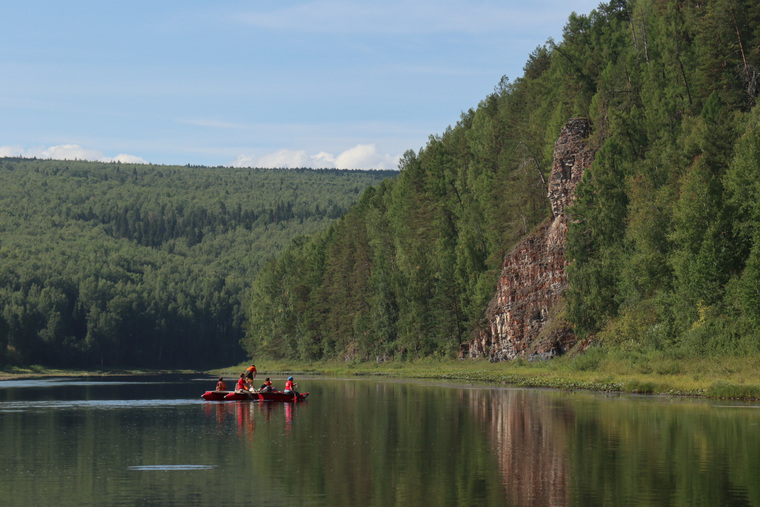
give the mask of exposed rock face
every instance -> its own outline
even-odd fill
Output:
[[[488,307],[486,315],[489,325],[479,336],[461,347],[460,357],[489,357],[492,361],[511,360],[518,357],[537,358],[549,358],[564,353],[576,343],[576,339],[569,327],[558,318],[552,318],[561,299],[561,294],[567,283],[566,273],[565,240],[567,227],[566,208],[572,202],[575,190],[585,170],[593,161],[593,154],[584,143],[590,132],[590,125],[587,119],[576,118],[569,121],[563,128],[555,145],[552,172],[547,186],[553,217],[543,223],[505,257],[495,296]]]

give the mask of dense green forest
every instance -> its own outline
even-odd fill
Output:
[[[760,2],[743,0],[646,0],[632,1],[614,0],[585,15],[571,14],[560,41],[550,40],[528,56],[522,77],[501,80],[489,96],[417,151],[407,151],[400,165],[400,176],[367,189],[356,207],[323,232],[300,239],[258,273],[248,308],[247,351],[279,358],[373,360],[392,357],[451,356],[479,329],[504,255],[522,237],[550,215],[545,182],[551,168],[553,145],[563,124],[571,117],[588,117],[592,123],[591,145],[597,158],[579,186],[568,233],[569,282],[564,313],[580,338],[593,338],[596,344],[630,350],[659,350],[677,354],[746,354],[760,351],[760,110],[756,105],[760,59]]]
[[[184,167],[5,158],[0,163],[0,366],[37,364],[62,367],[194,368],[229,365],[245,359],[240,340],[244,336],[245,300],[253,278],[262,265],[289,245],[293,237],[318,232],[352,207],[366,187],[398,173],[392,171],[283,170]]]

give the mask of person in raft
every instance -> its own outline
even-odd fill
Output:
[[[245,372],[247,378],[252,382],[253,380],[257,375],[257,370],[254,364],[252,364],[247,368]]]
[[[299,394],[295,389],[295,388],[298,384],[293,382],[293,378],[291,375],[286,382],[285,387],[284,393],[289,395],[298,396]]]
[[[237,383],[236,390],[239,391],[248,391],[248,387],[245,376],[244,372],[240,374],[240,377]]]
[[[227,390],[227,386],[225,382],[224,381],[223,377],[219,377],[216,387],[216,391],[225,391]]]
[[[261,386],[261,392],[267,393],[272,392],[276,392],[276,390],[273,386],[271,381],[269,377],[267,377],[265,381]]]

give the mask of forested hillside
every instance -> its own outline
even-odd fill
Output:
[[[593,131],[589,142],[597,157],[578,188],[567,237],[570,266],[565,315],[580,338],[592,338],[594,343],[634,350],[652,349],[681,354],[746,354],[760,350],[760,112],[756,105],[760,64],[760,3],[745,0],[673,1],[665,0],[612,1],[585,15],[571,14],[560,41],[550,41],[527,57],[523,77],[502,80],[488,97],[416,152],[406,152],[399,177],[367,189],[358,206],[325,231],[298,242],[260,271],[252,290],[246,346],[251,353],[290,358],[364,360],[392,357],[451,356],[479,327],[503,257],[518,240],[549,215],[546,184],[554,143],[563,124],[571,117],[588,117]]]
[[[224,366],[241,361],[245,355],[239,343],[244,334],[244,301],[253,278],[262,265],[288,245],[293,237],[317,232],[351,208],[366,187],[398,173],[387,171],[282,170],[158,166],[4,158],[0,163],[0,366],[40,364],[48,366],[174,368]]]

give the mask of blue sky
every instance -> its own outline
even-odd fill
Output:
[[[147,162],[161,164],[261,167],[397,168],[398,158],[408,149],[418,150],[426,144],[429,135],[440,133],[494,90],[502,75],[518,78],[530,52],[551,37],[559,40],[570,12],[586,14],[600,4],[598,0],[468,1],[255,0],[241,1],[152,0],[148,1],[26,1],[5,2],[0,41],[0,156]]]

